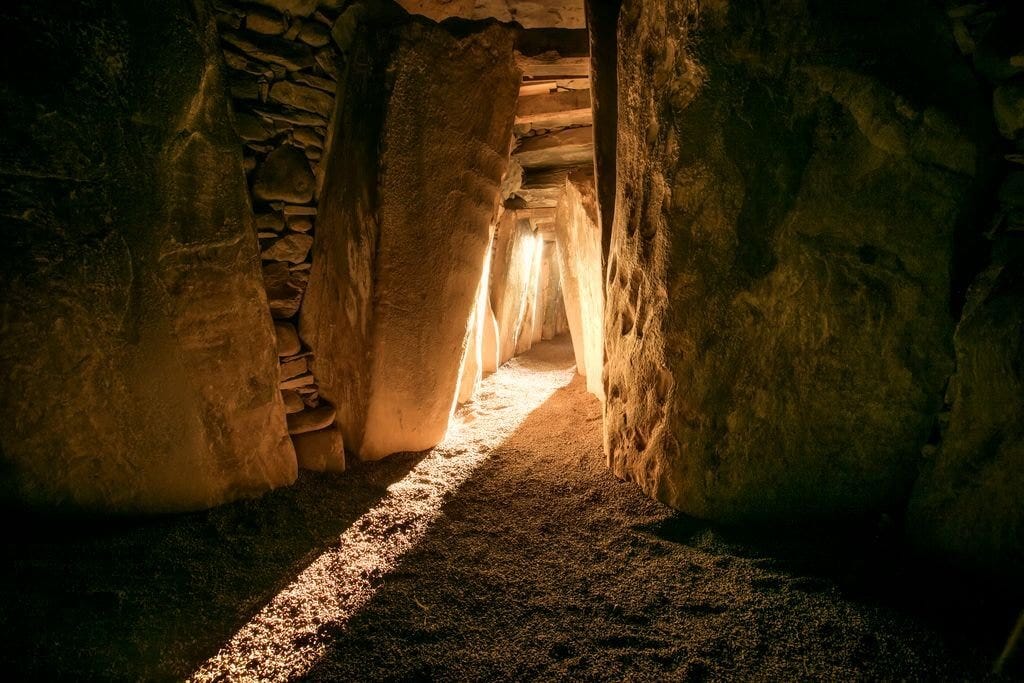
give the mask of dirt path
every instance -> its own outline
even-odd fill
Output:
[[[949,635],[920,614],[885,605],[881,595],[860,595],[883,569],[862,553],[886,552],[867,541],[859,547],[819,549],[764,548],[753,539],[727,540],[724,534],[677,515],[642,496],[634,486],[617,480],[604,468],[600,432],[601,407],[578,376],[534,412],[447,501],[427,536],[384,581],[374,597],[336,638],[310,677],[319,680],[452,678],[481,680],[569,678],[577,680],[662,679],[923,679],[960,680],[984,677],[1000,643],[977,646],[973,636]],[[551,344],[535,350],[525,361],[571,361],[568,346]]]
[[[297,485],[262,498],[193,515],[133,520],[40,519],[10,513],[0,577],[0,666],[13,678],[98,680],[182,680],[198,670],[215,679],[251,680],[253,671],[315,680],[530,679],[609,680],[797,680],[983,680],[1015,616],[993,601],[983,608],[971,604],[984,587],[916,566],[898,554],[898,538],[849,531],[733,533],[685,518],[643,497],[633,485],[616,480],[603,465],[599,405],[571,370],[571,348],[562,341],[542,344],[486,381],[478,401],[464,409],[446,442],[428,454],[403,454],[338,475],[303,474]],[[1019,657],[1006,679],[1024,678]]]

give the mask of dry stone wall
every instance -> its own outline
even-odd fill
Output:
[[[267,1],[257,5],[220,0],[215,4],[234,111],[235,129],[244,147],[244,158],[262,261],[263,281],[276,330],[281,394],[300,467],[316,470],[342,471],[345,467],[343,432],[335,425],[337,411],[333,403],[321,396],[314,372],[311,348],[302,342],[296,327],[310,277],[323,175],[324,154],[333,114],[341,59],[330,32],[335,20],[312,2]]]

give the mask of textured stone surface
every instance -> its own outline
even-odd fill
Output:
[[[307,282],[304,274],[290,270],[287,263],[281,262],[272,262],[263,266],[263,279],[269,308],[273,317],[277,319],[289,319],[297,313],[302,302]]]
[[[278,355],[282,357],[290,356],[298,353],[301,349],[301,343],[295,328],[291,323],[283,322],[275,322],[274,325],[275,330]]]
[[[908,520],[909,533],[919,546],[965,564],[1016,579],[1024,572],[1024,373],[1024,240],[1007,237],[1000,241],[994,263],[974,283],[955,336],[956,370],[947,392],[949,418],[941,434],[938,449],[928,447],[928,457],[912,496]]]
[[[290,145],[284,145],[271,152],[255,172],[252,188],[253,198],[263,201],[282,201],[300,204],[311,201],[314,195],[315,179],[305,156],[302,151]]]
[[[601,237],[599,228],[593,176],[575,174],[566,180],[563,194],[558,206],[555,224],[559,257],[562,295],[576,359],[577,371],[587,378],[587,390],[603,399],[602,377],[604,352],[603,337],[603,291],[604,283],[601,264]]]
[[[295,435],[324,429],[332,424],[335,419],[335,411],[334,407],[326,404],[315,408],[298,413],[289,414],[287,418],[288,430],[290,434]]]
[[[520,74],[514,63],[511,34],[494,25],[458,39],[431,25],[410,24],[402,29],[402,39],[392,59],[394,82],[384,125],[380,206],[381,225],[375,284],[371,383],[365,433],[359,451],[362,457],[377,458],[399,451],[419,451],[433,446],[444,436],[455,398],[468,321],[483,267],[491,223],[500,199],[499,184],[506,167]]]
[[[955,224],[970,203],[975,150],[964,132],[987,105],[967,67],[939,31],[948,25],[929,3],[795,3],[755,9],[737,5],[625,0],[619,26],[618,193],[607,275],[605,444],[612,470],[661,500],[693,515],[726,521],[788,519],[868,513],[902,504],[914,476],[919,450],[928,438],[951,365],[949,276]]]
[[[362,440],[368,397],[374,269],[378,236],[378,152],[386,95],[384,86],[389,32],[382,30],[359,30],[349,52],[352,56],[338,84],[333,135],[327,143],[323,187],[319,204],[308,291],[300,315],[300,334],[314,352],[313,368],[323,396],[338,407],[337,424],[349,449],[357,453]]]
[[[308,254],[313,242],[313,237],[305,234],[290,234],[279,239],[274,240],[261,252],[261,257],[266,260],[284,261],[296,264],[302,263]]]
[[[151,3],[106,0],[79,4],[73,19],[63,12],[39,12],[39,2],[7,2],[0,11],[4,26],[33,26],[9,35],[2,47],[5,62],[23,65],[16,71],[6,71],[0,94],[6,122],[0,131],[0,158],[5,179],[0,195],[6,244],[0,255],[4,327],[0,340],[0,404],[4,494],[38,504],[65,504],[107,511],[170,511],[202,508],[293,482],[297,471],[277,384],[275,340],[260,279],[258,253],[237,138],[233,132],[213,23],[201,5],[182,1]]]
[[[293,439],[298,463],[301,468],[314,471],[339,473],[345,471],[346,465],[343,436],[340,430],[335,427],[331,427],[322,430],[294,435]]]
[[[397,0],[400,5],[410,13],[423,15],[436,21],[442,21],[454,17],[475,20],[494,18],[502,22],[517,22],[525,28],[561,28],[580,29],[585,28],[584,4],[582,0]]]

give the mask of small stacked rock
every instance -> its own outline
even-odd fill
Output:
[[[263,276],[271,314],[275,321],[280,367],[280,387],[300,468],[321,471],[342,471],[345,467],[343,440],[335,423],[335,408],[320,398],[312,367],[312,352],[300,341],[295,324],[309,279],[319,190],[322,178],[321,161],[334,104],[339,55],[330,37],[334,18],[325,14],[330,8],[318,9],[316,0],[261,0],[256,4],[219,0],[215,5],[235,116],[235,128],[241,140],[263,264]]]

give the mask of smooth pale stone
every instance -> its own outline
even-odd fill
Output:
[[[555,229],[562,293],[569,329],[572,339],[578,373],[586,377],[588,390],[600,399],[604,397],[602,378],[604,343],[604,319],[603,276],[601,262],[601,237],[597,222],[597,207],[592,174],[572,173],[563,183],[563,193],[556,212]]]
[[[336,412],[333,406],[322,403],[319,407],[288,415],[287,420],[289,434],[295,435],[323,429],[334,423]]]
[[[281,380],[286,380],[302,374],[306,372],[308,368],[307,358],[304,355],[296,358],[288,358],[280,360],[279,375]]]
[[[277,200],[295,203],[306,203],[313,199],[315,179],[304,154],[298,148],[286,144],[272,151],[256,170],[252,190],[253,197],[258,200],[267,202]]]
[[[284,403],[286,413],[288,414],[297,413],[303,411],[306,407],[301,397],[293,390],[282,390],[281,392]]]
[[[498,331],[497,322],[489,298],[485,303],[483,326],[483,334],[481,352],[482,363],[481,368],[484,373],[492,373],[496,371],[499,366]]]
[[[331,426],[325,429],[293,435],[292,439],[295,449],[299,467],[313,471],[341,473],[345,471],[346,464],[343,437],[341,431],[337,427]]]
[[[516,218],[516,212],[506,210],[496,226],[491,298],[498,334],[498,365],[503,364],[515,355],[517,339],[525,318],[535,243],[534,233],[528,220]]]
[[[405,24],[392,63],[394,82],[385,120],[380,187],[380,230],[374,298],[374,336],[371,357],[371,384],[365,432],[358,452],[362,458],[377,459],[399,451],[420,451],[434,446],[444,437],[457,394],[463,347],[490,236],[490,223],[500,200],[500,182],[505,169],[515,103],[521,78],[512,55],[512,36],[494,24],[459,39],[433,24]],[[423,211],[424,206],[443,206],[445,210]]]

